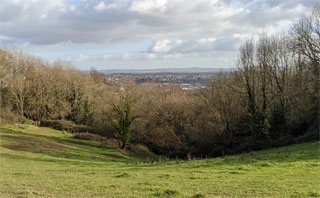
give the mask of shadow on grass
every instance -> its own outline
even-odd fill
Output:
[[[99,161],[126,162],[132,159],[119,153],[113,149],[109,147],[102,145],[97,142],[93,142],[82,140],[71,139],[71,137],[67,137],[63,138],[46,136],[42,135],[37,135],[25,133],[18,132],[11,130],[4,130],[2,129],[0,134],[3,141],[1,146],[12,150],[29,152],[34,153],[41,153],[41,154],[60,158],[73,159],[92,161]]]
[[[318,160],[320,153],[319,146],[320,148],[320,141],[316,141],[307,143],[293,145],[277,148],[248,153],[241,154],[236,156],[232,156],[224,157],[224,162],[239,163],[258,162],[263,163],[261,162],[280,163],[288,163],[292,162],[301,161]]]
[[[80,165],[85,167],[89,165],[91,165],[95,162],[103,162],[105,161],[96,161],[84,160],[74,159],[60,158],[52,157],[54,158],[40,157],[30,157],[17,155],[13,155],[5,153],[0,153],[0,158],[5,159],[16,160],[20,160],[24,162],[29,161],[43,162],[47,162],[55,164],[66,165],[75,165],[79,166]],[[112,161],[108,160],[109,163],[109,161],[113,163],[115,163]],[[115,161],[115,162],[119,162],[120,161]],[[100,167],[100,163],[99,164]]]
[[[320,141],[315,141],[317,142],[312,142],[282,147],[248,153],[241,154],[232,156],[232,155],[228,156],[220,157],[213,159],[194,161],[182,161],[181,166],[196,168],[213,167],[218,167],[227,165],[234,166],[241,166],[252,165],[262,167],[270,167],[279,165],[283,164],[286,166],[290,166],[291,163],[302,161],[306,162],[309,161],[313,161],[317,162],[319,160],[320,152],[319,148],[320,146]],[[320,163],[312,163],[316,166],[320,166]],[[174,162],[170,163],[174,166]]]

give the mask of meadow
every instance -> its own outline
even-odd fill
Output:
[[[159,156],[151,163],[146,163],[142,157],[127,156],[112,148],[95,141],[82,140],[76,139],[70,134],[48,128],[25,125],[8,125],[0,127],[0,197],[97,197],[236,197],[320,197],[320,160],[319,141],[260,151],[238,155],[221,157],[210,159],[188,161],[164,160]]]

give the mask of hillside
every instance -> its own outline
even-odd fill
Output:
[[[104,146],[97,142],[74,139],[70,134],[47,128],[40,128],[29,125],[8,125],[0,129],[0,197],[320,197],[319,187],[320,183],[319,141],[246,154],[196,161],[172,161],[166,162],[162,160],[152,163],[144,163],[135,158],[124,155],[112,148]]]

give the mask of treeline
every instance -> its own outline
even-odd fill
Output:
[[[140,86],[125,78],[116,83],[109,83],[105,75],[93,69],[87,74],[73,68],[69,63],[57,62],[50,64],[38,58],[26,55],[22,52],[16,51],[0,50],[0,123],[27,122],[54,127],[73,132],[86,132],[97,133],[117,140],[120,148],[125,149],[128,145],[137,144],[145,145],[155,153],[171,156],[217,156],[245,152],[279,146],[299,142],[319,139],[320,82],[319,78],[320,58],[320,10],[316,7],[311,14],[302,17],[291,26],[289,33],[270,36],[265,35],[246,40],[240,48],[237,71],[221,74],[213,79],[207,89],[186,92],[177,86],[160,87],[155,84],[144,84]]]

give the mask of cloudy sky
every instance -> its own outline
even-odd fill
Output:
[[[92,67],[99,69],[128,69],[184,67],[234,67],[239,45],[244,38],[262,33],[272,34],[278,31],[284,31],[288,29],[290,23],[304,13],[308,13],[319,0],[1,0],[0,9],[0,47],[13,48],[20,48],[29,54],[39,56],[49,61],[60,60],[69,60],[80,69],[88,69]]]

